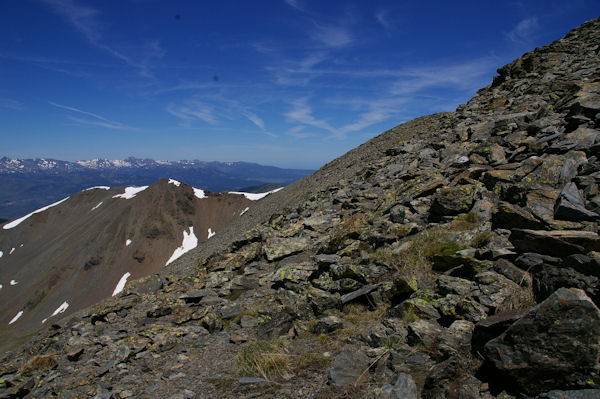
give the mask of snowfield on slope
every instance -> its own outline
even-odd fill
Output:
[[[12,324],[18,320],[23,314],[23,310],[22,310],[18,312],[8,324]]]
[[[149,187],[150,186],[143,186],[139,187],[126,187],[124,193],[115,195],[111,198],[119,198],[130,199],[135,197],[138,193],[143,191]]]
[[[247,199],[255,201],[263,198],[270,194],[277,192],[283,189],[283,187],[281,187],[267,192],[261,193],[236,192],[233,191],[228,193],[231,194],[244,195]]]
[[[205,194],[204,190],[203,190],[196,188],[192,187],[194,192],[194,195],[198,198],[200,199],[207,198]]]
[[[127,280],[131,275],[132,274],[128,272],[124,274],[119,281],[112,294],[112,296],[114,296],[120,293],[124,288],[126,284]]]
[[[41,208],[26,215],[20,218],[8,223],[3,226],[3,229],[10,229],[15,227],[30,217],[35,214],[40,213],[50,208],[58,205],[64,202],[70,198],[71,197],[67,197],[63,199],[54,203]]]
[[[190,225],[190,233],[184,230],[183,233],[183,241],[181,246],[175,249],[174,253],[172,255],[166,263],[165,266],[169,264],[180,257],[187,252],[197,247],[198,243],[198,240],[194,233],[194,227]]]

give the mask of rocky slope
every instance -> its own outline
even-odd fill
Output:
[[[163,179],[150,186],[136,187],[96,187],[82,191],[20,219],[2,225],[0,232],[0,301],[3,305],[0,310],[0,330],[2,334],[2,346],[8,344],[11,337],[32,333],[46,323],[84,308],[116,293],[123,288],[126,282],[155,273],[195,246],[220,232],[229,221],[238,217],[254,203],[244,195],[205,192],[172,179]]]
[[[216,237],[168,267],[163,273],[139,280],[120,295],[55,324],[49,330],[3,357],[0,375],[4,396],[125,398],[132,397],[203,398],[273,397],[307,398],[599,398],[600,312],[600,238],[598,234],[600,161],[600,20],[595,20],[501,68],[493,82],[455,112],[424,117],[392,129],[260,203]]]

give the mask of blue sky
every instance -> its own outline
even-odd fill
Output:
[[[317,168],[389,128],[422,115],[454,109],[492,81],[496,69],[537,46],[551,42],[587,20],[600,16],[600,1],[560,1],[356,1],[282,0],[256,1],[64,0],[1,0],[0,5],[0,156],[27,158],[43,157],[67,160],[134,157],[174,160],[189,159],[256,162],[284,167]]]

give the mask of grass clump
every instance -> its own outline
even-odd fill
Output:
[[[408,307],[408,309],[404,312],[402,316],[402,320],[407,324],[417,321],[419,318],[416,314],[414,308],[414,307],[411,303]]]
[[[454,231],[466,231],[471,230],[477,227],[481,223],[481,219],[477,214],[473,212],[468,213],[457,216],[449,225],[448,228]]]
[[[246,376],[261,377],[268,380],[272,376],[281,376],[288,370],[290,363],[289,355],[287,354],[284,340],[280,339],[274,339],[272,340],[262,340],[251,344],[242,349],[237,355],[235,360],[238,372],[242,376]]]
[[[452,241],[445,241],[433,243],[429,246],[424,249],[423,254],[427,260],[431,260],[436,255],[453,255],[460,250],[464,248],[457,243]]]
[[[476,234],[471,241],[471,246],[475,248],[482,248],[489,244],[489,243],[493,241],[494,237],[494,233],[490,231],[483,231]]]

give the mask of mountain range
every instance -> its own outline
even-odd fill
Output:
[[[71,162],[45,158],[35,159],[14,159],[3,157],[0,161],[0,219],[13,219],[86,188],[99,185],[113,186],[136,186],[149,185],[162,178],[172,178],[209,191],[266,191],[283,186],[311,173],[311,170],[287,169],[244,162],[163,161],[157,161],[149,159],[137,159],[132,157],[122,160],[95,159],[84,161]]]
[[[217,234],[149,276],[117,284],[117,294],[61,319],[61,305],[36,334],[17,343],[9,333],[27,325],[23,303],[15,304],[12,315],[2,318],[4,344],[14,346],[0,358],[0,396],[8,397],[185,398],[351,398],[588,399],[600,397],[600,159],[600,19],[592,20],[569,32],[565,37],[528,53],[501,68],[492,82],[454,112],[428,115],[394,127],[281,190],[268,195],[231,219]],[[70,199],[21,221],[34,230],[37,220],[58,223],[63,216],[52,212],[69,203]],[[30,243],[14,239],[14,253],[0,259],[0,265]],[[117,236],[111,246],[123,249],[130,231]],[[173,230],[187,238],[192,232],[184,223]],[[110,290],[122,269],[105,286]],[[102,234],[98,226],[85,234]],[[57,234],[44,234],[50,244]],[[125,188],[109,197],[128,194]],[[156,187],[175,185],[163,180]],[[172,252],[166,250],[159,255],[166,259]],[[42,271],[41,260],[31,267]]]

